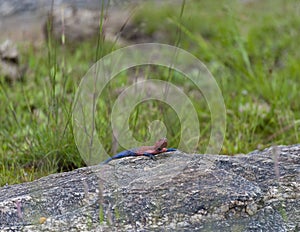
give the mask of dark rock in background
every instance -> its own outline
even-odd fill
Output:
[[[0,229],[4,231],[12,230],[19,231],[224,231],[300,231],[300,144],[291,146],[278,146],[244,155],[230,156],[186,154],[178,151],[171,154],[158,154],[156,162],[145,157],[115,160],[106,165],[83,168],[71,172],[52,175],[40,179],[33,182],[10,186],[6,186],[0,189]]]

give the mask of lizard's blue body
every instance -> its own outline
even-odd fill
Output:
[[[167,139],[165,138],[158,140],[154,146],[145,146],[137,148],[134,148],[129,150],[125,150],[111,157],[105,161],[100,164],[106,164],[110,162],[110,161],[114,159],[118,159],[126,157],[139,156],[146,156],[152,159],[154,159],[154,155],[165,152],[169,152],[176,151],[176,149],[174,148],[166,148],[167,144]]]
[[[154,159],[154,155],[156,154],[146,153],[142,154],[137,154],[139,153],[134,152],[134,149],[130,150],[125,150],[111,157],[105,161],[100,164],[106,164],[110,162],[110,161],[114,159],[118,159],[126,157],[140,156],[143,155],[141,156],[146,156],[152,159]],[[165,152],[170,152],[175,151],[178,149],[172,148],[168,148]],[[155,153],[157,154],[159,153]]]

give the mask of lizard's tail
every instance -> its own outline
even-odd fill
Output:
[[[165,151],[168,152],[177,151],[177,149],[173,148],[169,148]]]
[[[112,159],[112,157],[111,157],[106,160],[100,163],[99,165],[103,165],[109,163]]]

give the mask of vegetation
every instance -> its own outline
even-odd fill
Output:
[[[156,41],[178,46],[190,52],[204,62],[215,78],[222,92],[227,111],[227,127],[225,140],[221,154],[245,153],[277,144],[290,144],[299,143],[300,115],[299,93],[300,85],[300,42],[300,3],[296,0],[285,1],[277,0],[253,1],[209,1],[189,0],[180,5],[145,6],[138,9],[133,19],[134,26],[141,28],[141,33],[150,40],[159,36],[160,40]],[[98,57],[102,56],[117,48],[117,44],[97,39],[72,46],[67,44],[59,45],[50,40],[40,47],[33,45],[20,45],[22,57],[21,62],[29,66],[23,82],[7,83],[0,77],[0,186],[32,180],[50,173],[71,170],[85,165],[77,149],[72,132],[71,113],[74,96],[81,79]],[[210,131],[210,112],[194,85],[177,73],[161,68],[146,68],[121,73],[110,83],[99,100],[97,108],[97,130],[101,141],[108,153],[115,152],[110,122],[110,112],[118,95],[118,89],[131,84],[137,76],[167,80],[183,88],[190,97],[197,111],[201,128],[201,139],[198,146],[198,152],[202,152],[209,139]],[[165,121],[170,146],[176,147],[180,138],[180,123],[174,111],[165,104],[157,101],[148,101],[138,106],[131,114],[130,126],[136,139],[143,142],[149,138],[148,124],[155,119]]]

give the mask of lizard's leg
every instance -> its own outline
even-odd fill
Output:
[[[143,155],[148,157],[153,160],[156,160],[156,158],[153,154],[149,153],[143,153]]]

